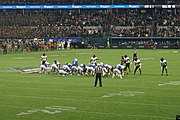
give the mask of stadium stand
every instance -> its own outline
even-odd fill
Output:
[[[48,38],[74,37],[93,37],[97,38],[114,37],[180,37],[180,9],[81,9],[83,10],[78,9],[72,10],[0,10],[0,38],[10,39],[15,38],[19,39]],[[49,4],[60,4],[64,5],[85,4],[111,4],[109,5],[118,4],[156,4],[158,5],[163,4],[179,4],[180,2],[179,0],[144,0],[82,0],[43,0],[39,1],[35,0],[0,0],[0,5],[25,5],[42,4],[40,5]]]

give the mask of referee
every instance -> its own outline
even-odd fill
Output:
[[[98,80],[99,78],[99,84],[101,88],[102,86],[102,76],[101,78],[102,72],[102,66],[101,68],[100,64],[97,64],[96,68],[95,69],[95,73],[96,75],[94,87],[98,86],[97,85]]]

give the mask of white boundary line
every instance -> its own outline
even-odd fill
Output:
[[[48,97],[36,96],[28,96],[14,95],[4,95],[0,94],[0,96],[7,97],[11,97],[15,98],[13,97],[20,98],[26,98],[35,99],[39,99],[54,100],[58,100],[69,101],[84,102],[89,102],[104,103],[112,103],[117,104],[115,103],[124,104],[129,104],[140,105],[144,106],[142,105],[147,106],[153,106],[168,107],[174,107],[179,108],[180,106],[174,105],[166,105],[152,104],[139,103],[135,103],[123,102],[114,102],[112,101],[108,102],[110,101],[105,101],[91,100],[87,100],[83,99],[85,100],[76,99],[62,98],[50,97],[52,98]]]

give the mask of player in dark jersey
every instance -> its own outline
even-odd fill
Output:
[[[125,68],[124,69],[128,75],[128,71],[131,72],[130,67],[130,60],[128,56],[126,54],[124,57],[125,64]]]
[[[136,57],[137,59],[137,49],[135,47],[133,50],[133,61],[134,61]]]

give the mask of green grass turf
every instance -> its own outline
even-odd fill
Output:
[[[93,76],[69,76],[65,77],[61,76],[59,77],[53,73],[49,75],[47,74],[20,74],[13,70],[13,68],[40,67],[40,57],[43,52],[23,53],[12,53],[4,55],[0,54],[0,120],[175,120],[175,116],[180,113],[180,85],[170,85],[158,86],[158,84],[163,84],[172,81],[180,81],[180,52],[175,52],[178,50],[169,50],[138,50],[138,56],[142,62],[142,75],[140,76],[138,70],[136,75],[132,75],[132,71],[129,75],[124,76],[122,80],[116,77],[112,80],[111,76],[103,78],[103,88],[93,88],[94,78]],[[48,61],[52,64],[53,60],[58,60],[62,64],[69,62],[71,63],[74,58],[78,58],[80,64],[81,63],[88,64],[91,56],[94,54],[101,59],[97,62],[103,62],[114,66],[115,65],[120,62],[120,56],[127,54],[132,60],[132,50],[126,50],[118,49],[94,50],[87,49],[85,50],[70,50],[47,52],[46,53],[48,57]],[[160,76],[161,73],[159,60],[162,56],[166,59],[168,64],[169,76]],[[128,96],[116,95],[109,97],[102,98],[102,96],[115,93],[130,91],[145,92],[142,94],[138,94],[134,96]],[[46,106],[59,106],[74,107],[77,109],[71,110],[63,110],[59,113],[60,110],[54,109],[47,109]],[[18,115],[18,114],[23,112],[32,114]],[[48,114],[54,112],[58,112],[55,114]],[[130,68],[133,70],[133,63]],[[31,111],[28,110],[35,110]]]

